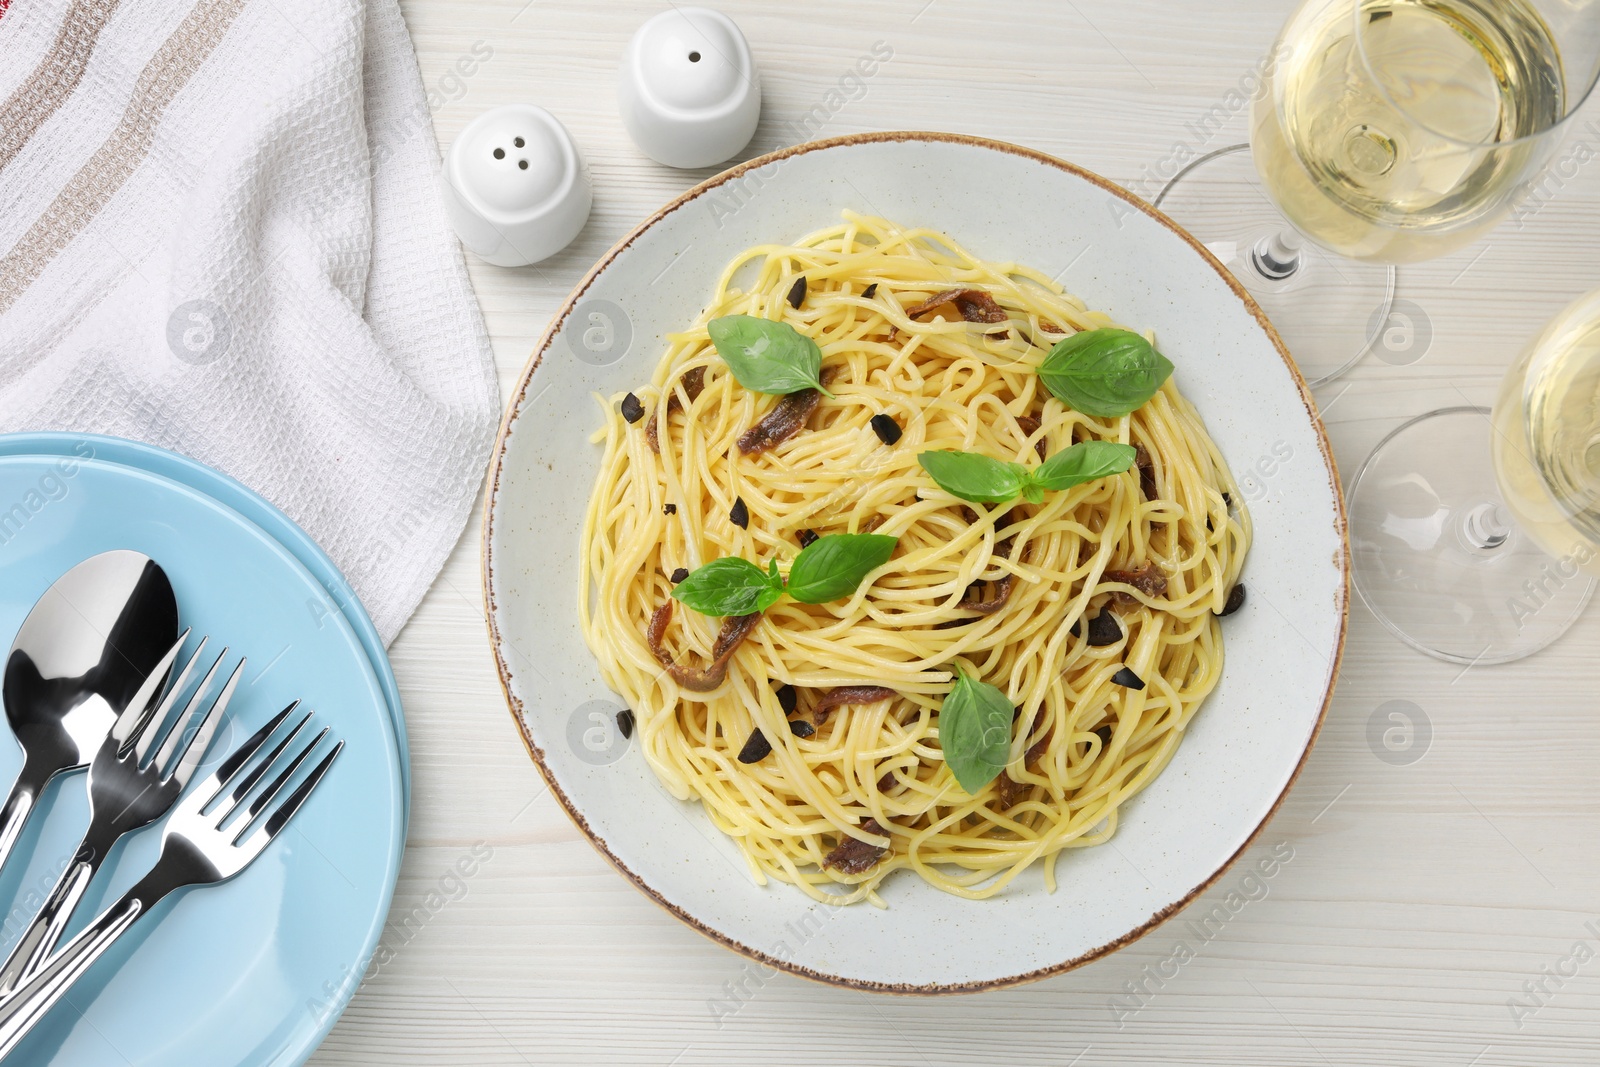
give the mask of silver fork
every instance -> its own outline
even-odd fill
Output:
[[[329,732],[326,728],[288,757],[284,755],[312,717],[306,713],[262,759],[256,757],[295,709],[291,704],[227,756],[215,773],[179,801],[164,828],[161,856],[145,876],[0,1002],[0,1058],[10,1053],[39,1019],[63,996],[68,988],[131,926],[166,896],[183,887],[213,885],[233,877],[250,864],[285,827],[311,794],[345,745],[337,742],[251,833],[250,829],[301,769]],[[253,799],[247,799],[269,772],[277,772]]]
[[[116,841],[126,833],[150,824],[168,811],[189,782],[202,759],[238,683],[245,661],[239,662],[202,718],[203,701],[228,653],[226,647],[213,662],[162,739],[170,711],[183,692],[208,643],[203,637],[157,706],[155,699],[190,631],[184,632],[119,716],[90,765],[88,783],[91,816],[89,826],[74,855],[43,906],[0,969],[0,995],[10,991],[52,952],[85,891]]]

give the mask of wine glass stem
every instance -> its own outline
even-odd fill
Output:
[[[1495,502],[1483,501],[1464,514],[1459,531],[1462,541],[1470,548],[1486,552],[1491,552],[1501,547],[1509,537],[1513,528],[1513,521],[1503,506]]]
[[[1286,227],[1258,241],[1252,250],[1251,263],[1264,277],[1275,280],[1282,280],[1294,274],[1300,268],[1303,237],[1291,228]]]

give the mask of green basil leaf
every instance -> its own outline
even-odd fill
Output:
[[[745,315],[715,318],[708,323],[709,334],[719,354],[742,386],[753,391],[770,394],[788,394],[814,387],[826,393],[820,383],[821,353],[816,343],[786,323]]]
[[[1096,417],[1126,416],[1149,400],[1171,374],[1174,366],[1142,336],[1125,330],[1106,328],[1076,333],[1056,343],[1038,368],[1038,374],[1050,392],[1073,409]]]
[[[897,543],[897,538],[879,534],[829,534],[818,538],[801,551],[790,568],[787,591],[793,599],[806,603],[819,604],[853,595],[866,575],[888,561]]]
[[[1083,483],[1128,470],[1135,460],[1137,450],[1132,446],[1119,443],[1094,440],[1077,443],[1057,453],[1037,468],[1029,472],[1030,482],[1045,490],[1064,490]]]
[[[1021,464],[999,460],[976,453],[949,450],[924,452],[918,455],[919,463],[940,487],[952,495],[971,502],[1000,504],[1008,502],[1020,494],[1028,482],[1028,471]]]
[[[943,758],[964,790],[975,796],[1004,769],[1008,761],[1015,708],[1004,692],[995,686],[976,680],[958,669],[957,683],[943,701],[937,723]]]
[[[698,613],[717,616],[738,616],[763,611],[777,601],[783,594],[783,583],[774,566],[769,572],[763,572],[758,565],[738,557],[724,557],[709,562],[693,570],[685,580],[674,587],[670,595]]]

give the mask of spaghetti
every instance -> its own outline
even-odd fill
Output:
[[[650,385],[605,402],[604,455],[585,521],[580,614],[603,677],[632,707],[644,758],[674,797],[698,800],[716,826],[739,844],[757,883],[776,877],[830,903],[881,902],[878,886],[904,867],[941,889],[974,899],[992,895],[1036,862],[1052,890],[1059,854],[1111,838],[1122,806],[1171,760],[1189,720],[1217,682],[1223,658],[1219,619],[1235,602],[1251,527],[1222,456],[1171,379],[1127,417],[1093,417],[1068,408],[1042,385],[1037,368],[1053,344],[1069,334],[1113,325],[1034,269],[976,259],[944,236],[846,212],[842,222],[790,244],[751,247],[725,268],[709,306],[690,330],[672,337]],[[787,567],[811,537],[868,531],[899,538],[892,556],[847,597],[819,605],[783,599],[758,616],[726,621],[701,615],[668,598],[686,572],[722,556]],[[920,452],[952,448],[1028,465],[1089,439],[1137,446],[1138,466],[1046,496],[1041,503],[971,504],[942,491],[917,462]],[[733,314],[785,321],[820,345],[826,392],[800,402],[743,389],[710,340],[707,322]],[[939,711],[959,669],[1000,689],[1016,707],[1006,770],[972,796],[956,780],[940,751]],[[799,418],[798,427],[771,443],[753,431]]]

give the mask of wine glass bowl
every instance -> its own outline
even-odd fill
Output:
[[[1600,574],[1600,289],[1577,300],[1554,319],[1523,352],[1507,374],[1494,410],[1491,454],[1500,494],[1520,525],[1548,554],[1565,565]]]
[[[1591,93],[1600,64],[1595,7],[1561,0],[1310,0],[1293,14],[1279,38],[1278,57],[1252,109],[1252,152],[1266,192],[1294,227],[1312,240],[1351,259],[1403,263],[1443,256],[1470,243],[1506,216],[1551,159],[1567,121]]]
[[[1600,68],[1600,0],[1307,0],[1291,16],[1262,64],[1259,88],[1252,98],[1250,143],[1219,148],[1192,161],[1161,190],[1154,203],[1202,241],[1261,303],[1313,386],[1337,377],[1372,347],[1387,325],[1395,292],[1395,265],[1436,257],[1466,246],[1510,213],[1544,174],[1572,117],[1593,91]]]

